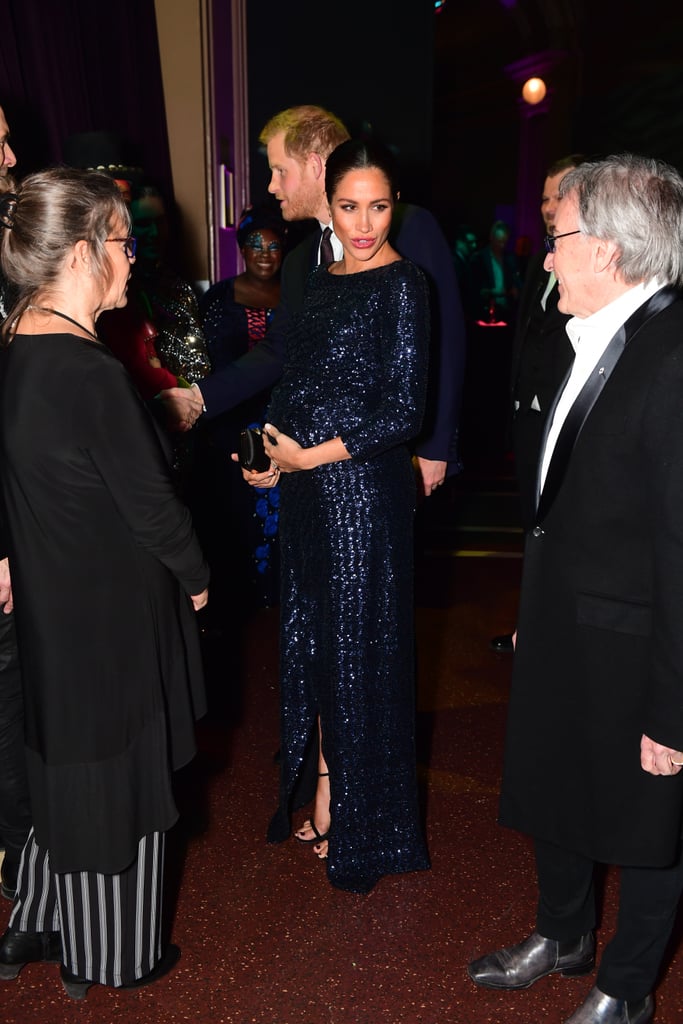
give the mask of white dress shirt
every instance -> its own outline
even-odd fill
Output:
[[[641,305],[663,286],[655,279],[635,285],[613,301],[593,314],[585,318],[574,317],[567,322],[566,330],[575,353],[575,357],[569,377],[556,408],[543,452],[541,470],[541,491],[544,485],[551,458],[561,429],[571,407],[617,331]]]

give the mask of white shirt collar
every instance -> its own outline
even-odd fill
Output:
[[[574,350],[578,353],[580,347],[585,347],[587,343],[603,344],[603,348],[596,355],[596,360],[614,334],[644,302],[663,286],[654,278],[649,281],[636,284],[610,303],[586,318],[573,317],[566,323],[566,330]]]
[[[642,282],[632,287],[610,303],[586,318],[573,317],[566,323],[566,330],[575,352],[575,357],[570,373],[555,410],[541,458],[541,490],[544,485],[552,454],[563,423],[571,407],[602,355],[610,341],[617,331],[641,305],[663,286],[655,278],[647,282]]]

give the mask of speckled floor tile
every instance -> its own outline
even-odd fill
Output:
[[[533,927],[535,892],[530,842],[496,826],[496,806],[511,661],[488,650],[489,637],[513,624],[520,561],[430,556],[418,569],[419,754],[432,871],[385,879],[365,898],[333,890],[311,849],[291,841],[275,846],[264,843],[266,825],[276,803],[277,771],[273,756],[277,746],[277,611],[260,612],[238,636],[212,637],[206,648],[213,710],[200,727],[200,756],[177,779],[182,822],[169,839],[169,884],[173,939],[182,948],[182,959],[173,974],[148,989],[125,994],[95,986],[81,1005],[70,1001],[62,990],[56,965],[28,965],[14,982],[0,982],[0,1022],[12,1024],[330,1024],[560,1024],[583,998],[593,979],[546,978],[528,991],[507,994],[477,989],[465,975],[468,960],[523,937]],[[683,1017],[682,955],[676,953],[658,994],[657,1024],[680,1024]],[[600,943],[612,927],[617,876],[607,873]],[[6,926],[10,905],[0,900],[0,926]]]

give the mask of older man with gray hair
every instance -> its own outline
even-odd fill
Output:
[[[591,972],[595,961],[594,863],[620,865],[622,869],[617,931],[605,947],[594,986],[565,1024],[649,1024],[654,1018],[653,994],[683,886],[681,843],[683,787],[683,373],[683,178],[668,164],[627,154],[581,165],[563,177],[553,235],[546,238],[546,267],[558,277],[560,311],[572,315],[566,329],[577,356],[549,414],[540,457],[535,525],[527,536],[500,808],[500,822],[534,837],[539,894],[535,930],[526,940],[472,962],[467,970],[475,984],[496,989],[524,989],[548,974],[578,975]]]

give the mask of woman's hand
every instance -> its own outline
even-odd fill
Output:
[[[260,473],[253,470],[249,470],[242,468],[243,479],[250,485],[261,489],[273,487],[278,483],[279,477],[279,470],[271,460],[270,470]],[[233,452],[231,456],[232,461],[239,462],[239,455]]]
[[[198,611],[206,605],[208,601],[208,588],[205,588],[202,592],[196,595],[191,595],[191,600],[195,611]]]
[[[265,424],[263,430],[264,448],[267,454],[271,459],[271,463],[281,472],[286,473],[298,471],[307,468],[304,464],[304,454],[306,450],[290,437],[282,433],[276,428],[269,424]]]

